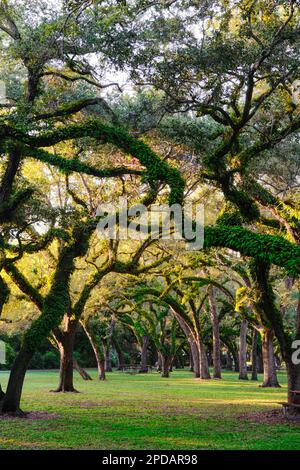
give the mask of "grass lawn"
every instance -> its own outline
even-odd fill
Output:
[[[142,449],[146,450],[189,449],[271,449],[275,450],[300,449],[300,426],[284,422],[280,424],[260,423],[242,415],[246,413],[269,411],[278,408],[277,401],[286,401],[286,378],[284,374],[280,374],[281,389],[260,389],[258,383],[237,381],[237,373],[225,372],[222,380],[201,381],[194,379],[189,371],[173,371],[171,379],[163,379],[155,372],[145,375],[132,375],[120,372],[109,373],[107,382],[96,381],[96,371],[90,371],[95,380],[91,382],[84,382],[75,374],[75,383],[80,394],[51,394],[49,390],[55,388],[58,378],[57,371],[29,371],[26,377],[22,406],[23,411],[32,411],[54,413],[43,419],[0,419],[0,449]],[[0,372],[0,382],[4,389],[8,376],[8,372]]]

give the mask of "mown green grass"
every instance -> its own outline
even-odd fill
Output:
[[[278,401],[286,401],[286,378],[284,374],[280,374],[281,389],[263,389],[258,387],[258,383],[237,381],[237,373],[223,373],[224,380],[201,381],[194,379],[189,371],[175,371],[170,379],[162,379],[156,372],[146,375],[133,375],[115,371],[109,374],[106,382],[96,381],[96,371],[90,371],[95,380],[84,383],[80,377],[75,376],[75,384],[81,394],[56,394],[48,392],[58,383],[57,371],[32,371],[27,374],[21,408],[25,411],[45,411],[58,414],[50,419],[35,420],[23,419],[0,419],[0,449],[153,449],[157,450],[178,449],[275,449],[300,449],[300,427],[290,424],[260,424],[238,416],[246,412],[265,411],[279,408]],[[7,372],[0,372],[0,381],[4,389],[8,376]]]

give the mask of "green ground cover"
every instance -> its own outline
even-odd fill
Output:
[[[174,371],[170,379],[163,379],[155,372],[145,375],[133,375],[115,371],[109,374],[106,382],[96,381],[96,371],[90,371],[95,380],[91,382],[83,382],[81,378],[76,376],[75,384],[80,394],[56,394],[48,391],[56,387],[58,376],[57,371],[31,371],[27,374],[22,403],[23,410],[36,412],[37,419],[0,419],[0,449],[153,449],[157,450],[176,449],[279,449],[300,449],[300,425],[282,422],[261,422],[248,416],[248,413],[270,414],[272,410],[280,408],[277,402],[286,400],[286,378],[284,373],[279,373],[282,389],[263,389],[258,387],[258,383],[237,381],[237,373],[225,372],[223,380],[202,381],[194,379],[191,373],[187,371]],[[4,389],[8,376],[8,372],[0,372],[0,381]],[[41,412],[51,413],[48,415],[38,414]]]

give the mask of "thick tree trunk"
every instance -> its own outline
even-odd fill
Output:
[[[2,178],[0,189],[0,206],[7,204],[10,198],[12,191],[14,180],[20,165],[22,153],[21,152],[21,147],[15,146],[11,151],[9,155],[9,160],[4,174]]]
[[[195,377],[196,378],[200,378],[200,358],[199,349],[196,342],[193,340],[190,341],[191,349],[191,354],[193,366],[193,370]]]
[[[270,280],[270,264],[261,260],[256,260],[252,268],[253,276],[255,280],[257,289],[260,294],[260,305],[264,314],[271,325],[279,343],[282,356],[286,364],[288,377],[288,402],[296,404],[300,404],[300,398],[292,394],[292,390],[300,390],[300,364],[297,365],[292,363],[291,352],[291,347],[289,335],[285,331],[280,310],[277,307],[275,301],[275,297]],[[296,338],[300,338],[300,305],[298,305],[299,309],[297,312],[296,321]]]
[[[2,412],[18,412],[20,409],[20,402],[23,384],[27,368],[34,353],[41,344],[61,322],[70,304],[70,297],[68,284],[75,267],[74,260],[86,253],[88,246],[87,242],[93,231],[92,226],[88,230],[86,227],[73,233],[74,239],[71,245],[67,245],[62,249],[49,292],[44,300],[36,302],[42,313],[31,325],[24,335],[23,345],[16,358],[12,367],[6,392],[2,404]]]
[[[211,379],[210,373],[209,370],[208,361],[205,347],[202,341],[201,340],[199,345],[200,353],[199,351],[200,357],[200,378],[204,380]]]
[[[98,365],[99,376],[99,380],[102,381],[106,380],[105,365],[105,360],[100,358]]]
[[[73,367],[80,375],[83,379],[83,380],[87,381],[91,381],[92,379],[92,377],[79,365],[78,361],[74,358],[73,359]]]
[[[108,372],[112,372],[111,357],[110,352],[111,354],[111,351],[110,344],[105,343],[105,371]]]
[[[257,329],[254,328],[253,330],[252,343],[252,352],[251,356],[252,362],[252,371],[251,380],[253,381],[257,381],[258,379],[258,360],[257,355],[258,337],[258,333]]]
[[[147,356],[150,339],[148,335],[144,335],[142,339],[141,356],[141,361],[140,366],[139,373],[148,373]]]
[[[170,376],[170,370],[172,362],[172,357],[170,356],[161,355],[162,359],[162,364],[161,377],[165,378],[169,378]]]
[[[75,333],[76,329],[75,325],[72,325],[71,330],[61,334],[59,339],[56,337],[60,354],[60,366],[59,383],[58,387],[54,392],[78,392],[74,387],[73,380],[73,356],[75,337]]]
[[[96,343],[94,341],[94,346],[93,348],[97,363],[98,373],[98,377],[100,381],[105,381],[106,379],[106,366],[105,357],[103,349],[102,348],[102,352]]]
[[[247,369],[247,331],[248,323],[245,319],[241,323],[240,331],[239,350],[239,379],[242,380],[248,380]]]
[[[300,389],[300,364],[297,365],[292,363],[291,361],[287,361],[286,366],[287,364],[288,384],[288,402],[292,404],[295,404],[300,405],[300,394],[296,395],[291,392],[294,391],[299,391]],[[300,415],[300,409],[297,409],[297,411]]]
[[[4,306],[7,302],[9,300],[10,290],[6,282],[0,274],[0,317]]]
[[[262,350],[264,369],[264,379],[262,387],[270,387],[276,388],[280,387],[277,377],[273,342],[274,338],[274,334],[273,330],[269,329],[265,329],[263,335]]]
[[[210,289],[208,300],[209,300],[210,313],[210,317],[212,325],[213,339],[213,378],[217,379],[221,379],[221,348],[220,341],[219,322],[217,310],[215,302],[214,293],[213,289]]]
[[[17,356],[13,364],[11,371],[7,388],[3,399],[1,411],[4,413],[21,413],[20,406],[20,402],[25,375],[29,364],[34,352],[28,350],[23,346]]]

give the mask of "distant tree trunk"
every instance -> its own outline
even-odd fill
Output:
[[[103,345],[105,353],[105,368],[106,372],[112,372],[111,355],[111,351],[112,337],[116,321],[115,320],[111,320],[108,330],[107,338],[104,344]]]
[[[183,357],[185,357],[179,353],[181,352],[177,351],[173,363],[174,361],[174,367],[177,369],[184,369],[184,361]],[[185,355],[185,351],[182,351],[184,353]]]
[[[258,364],[258,373],[261,374],[264,372],[263,362],[262,353],[262,348],[260,345],[258,348],[258,358],[257,356]]]
[[[83,322],[81,322],[81,324],[92,347],[96,359],[98,371],[98,376],[99,380],[103,381],[106,380],[105,367],[105,358],[104,353],[101,349],[97,343],[96,339],[94,337],[93,332],[89,330],[87,325]]]
[[[122,367],[125,363],[123,351],[118,342],[119,341],[113,340],[114,347],[117,355],[118,366],[117,368],[118,370],[122,370]]]
[[[221,379],[221,348],[220,341],[219,322],[217,310],[215,302],[214,293],[213,287],[209,291],[208,302],[209,300],[210,313],[210,317],[212,325],[213,339],[213,378],[217,379]]]
[[[73,367],[80,375],[83,379],[83,380],[87,381],[91,381],[92,379],[90,375],[79,365],[77,360],[74,357],[73,359]]]
[[[190,355],[191,369],[194,373],[196,378],[200,378],[200,359],[199,348],[196,340],[195,335],[190,326],[186,321],[181,315],[179,315],[177,311],[173,309],[173,313],[186,337],[190,346]]]
[[[274,351],[274,346],[273,342],[274,338],[274,334],[273,330],[269,329],[265,329],[263,335],[262,350],[264,370],[264,379],[262,387],[279,388],[280,386],[278,382],[276,370],[275,358]]]
[[[114,347],[116,354],[116,368],[117,370],[121,370],[120,364],[121,366],[121,364],[119,360],[119,356],[115,348]]]
[[[240,331],[239,350],[239,379],[242,380],[248,380],[247,369],[247,330],[248,324],[247,320],[243,320],[241,323]]]
[[[232,354],[234,362],[234,370],[235,372],[239,372],[239,358],[238,351],[236,350],[232,350]]]
[[[150,339],[148,335],[144,335],[142,339],[141,356],[141,361],[140,366],[139,373],[147,373],[148,371],[147,358],[148,348],[150,340]]]
[[[162,356],[160,352],[158,350],[157,365],[157,371],[160,372],[162,371]]]
[[[194,364],[192,350],[192,345],[190,345],[189,352],[189,363],[190,371],[193,372],[194,372]]]
[[[232,356],[229,350],[230,349],[227,349],[226,354],[226,370],[232,371],[233,367],[233,363]]]
[[[258,379],[258,357],[257,353],[258,343],[258,332],[256,328],[253,329],[252,344],[252,371],[251,380],[253,381],[257,381]]]
[[[213,359],[212,354],[210,350],[210,349],[209,345],[207,349],[206,348],[206,353],[208,364],[209,367],[213,367]]]

